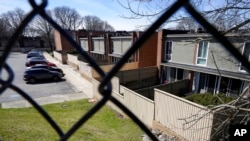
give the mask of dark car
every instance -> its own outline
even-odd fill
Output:
[[[38,64],[41,64],[49,66],[55,66],[55,67],[57,66],[53,63],[46,60],[31,60],[27,62],[26,61],[26,65],[25,63],[26,67],[30,67]]]
[[[36,49],[32,49],[28,52],[30,53],[31,52],[42,52],[40,50]]]
[[[57,81],[61,80],[63,76],[62,73],[56,71],[52,71],[47,69],[40,68],[36,68],[34,69],[30,69],[25,71],[23,77],[24,81],[26,81],[30,83],[34,83],[40,80],[50,80]]]
[[[44,60],[46,58],[43,56],[35,56],[33,57],[27,58],[27,60],[31,60],[35,59],[40,60]]]
[[[34,69],[39,68],[47,69],[51,71],[54,71],[62,73],[62,77],[63,76],[65,75],[62,69],[61,69],[57,67],[44,65],[42,64],[38,64],[30,67],[27,67],[26,70]]]
[[[36,57],[44,57],[42,53],[40,52],[38,52],[34,51],[36,52],[32,51],[27,54],[27,58]]]
[[[21,52],[25,54],[27,54],[30,50],[25,48],[21,48]]]

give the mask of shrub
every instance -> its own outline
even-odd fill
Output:
[[[208,93],[204,94],[193,94],[189,96],[188,96],[184,98],[190,101],[194,102],[198,104],[200,104],[204,106],[213,105],[217,105],[230,102],[231,101],[235,99],[231,97],[228,97],[224,94],[219,94],[215,95]]]
[[[54,58],[54,56],[53,52],[49,51],[46,52],[49,54]]]
[[[74,49],[74,50],[67,51],[67,53],[74,55],[77,55],[78,53],[78,51]]]

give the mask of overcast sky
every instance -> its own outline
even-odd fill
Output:
[[[125,30],[129,31],[138,29],[138,26],[143,25],[149,24],[149,23],[146,19],[140,20],[135,20],[122,18],[121,15],[130,15],[130,13],[126,10],[120,6],[116,0],[48,0],[48,4],[47,9],[53,9],[53,8],[61,6],[65,6],[76,9],[82,16],[91,15],[97,16],[98,17],[104,21],[106,21],[116,29],[114,30]],[[13,10],[18,7],[22,9],[26,12],[27,12],[31,11],[31,7],[28,2],[28,0],[0,0],[0,13],[3,13],[8,11]],[[37,0],[35,1],[39,2],[42,0]]]

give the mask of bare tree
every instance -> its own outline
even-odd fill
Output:
[[[95,16],[93,16],[87,15],[89,16],[84,16],[83,19],[86,31],[87,30],[99,30],[100,26],[101,19]]]
[[[8,12],[2,14],[1,17],[2,19],[5,23],[8,28],[6,29],[8,29],[8,33],[10,33],[7,35],[12,35],[17,29],[21,23],[24,19],[26,15],[24,11],[25,10],[19,9],[21,8],[17,8],[12,11],[8,11]],[[19,36],[17,40],[17,41],[19,44],[19,46],[22,46],[23,42],[23,38],[21,38],[30,32],[26,29],[29,29],[29,25],[28,24]]]
[[[220,29],[225,28],[225,30],[227,30],[235,25],[237,25],[245,21],[250,18],[250,0],[222,0],[218,2],[217,0],[190,0],[191,4],[205,17],[212,23],[216,26]],[[122,15],[122,17],[129,18],[137,19],[138,18],[145,18],[151,19],[157,17],[162,14],[165,10],[169,9],[171,6],[176,0],[129,0],[125,1],[117,0],[122,7],[130,11],[131,15]],[[185,21],[188,19],[192,19],[188,13],[180,10],[175,15],[174,14],[170,20],[166,21],[167,25],[169,23],[175,23],[183,20]]]
[[[198,25],[196,21],[195,23],[195,20],[191,18],[185,18],[181,20],[180,20],[176,26],[177,29],[184,30],[193,30],[197,29]]]
[[[43,19],[43,18],[39,16],[37,17],[36,17],[32,24],[32,28],[37,31],[37,34],[43,38],[49,45],[51,51],[53,51],[53,26],[48,23],[47,20]],[[47,15],[51,17],[52,16],[52,12],[49,10],[46,11]]]
[[[103,24],[103,29],[106,31],[115,31],[114,27],[113,27],[109,24],[107,23],[109,22],[104,21]]]
[[[114,28],[106,22],[101,20],[99,17],[93,16],[87,15],[89,16],[85,16],[84,15],[83,20],[85,27],[86,30],[90,30],[103,31],[114,31]]]
[[[14,9],[16,10],[5,12],[7,13],[3,13],[1,16],[2,19],[9,28],[8,28],[10,33],[13,34],[16,30],[23,20],[25,16],[25,12],[21,9],[19,8]],[[22,33],[25,34],[25,31]]]
[[[3,18],[0,18],[0,37],[8,37],[9,36],[8,27],[6,23]]]
[[[72,30],[76,30],[81,27],[82,23],[82,18],[80,14],[74,9],[68,8],[70,7],[56,7],[54,10],[54,17],[56,21],[62,28]]]
[[[27,37],[37,37],[38,36],[38,32],[34,27],[33,29],[32,25],[30,25],[27,27],[26,28],[24,36]]]

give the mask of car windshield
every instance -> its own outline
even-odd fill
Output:
[[[28,58],[30,59],[43,59],[45,57],[41,56],[35,56],[33,57]]]
[[[38,52],[29,52],[27,56],[28,57],[39,57],[43,56],[42,53]]]

